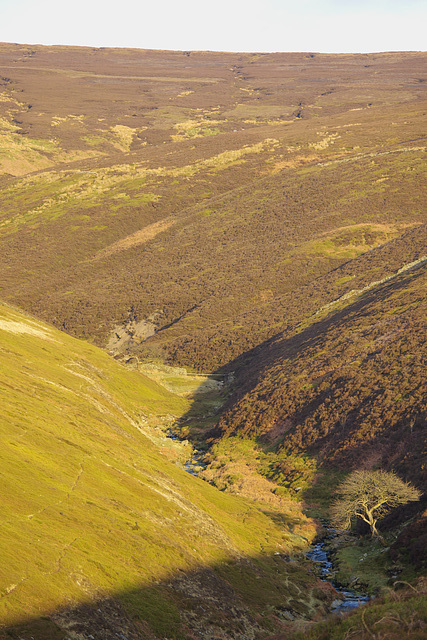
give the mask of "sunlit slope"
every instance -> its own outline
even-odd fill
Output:
[[[222,589],[222,576],[236,587],[235,596],[244,609],[251,601],[237,565],[246,555],[255,558],[245,569],[246,580],[265,579],[267,589],[276,578],[282,586],[280,600],[292,597],[285,587],[289,571],[283,562],[278,575],[273,554],[303,547],[314,531],[307,525],[300,535],[275,522],[250,503],[222,493],[168,461],[167,442],[155,428],[161,420],[184,414],[188,403],[136,372],[126,370],[97,348],[81,342],[7,306],[0,307],[1,471],[0,578],[1,582],[0,619],[3,625],[19,623],[35,616],[65,612],[78,605],[115,597],[131,620],[137,613],[145,629],[163,623],[170,638],[181,629],[172,589],[163,591],[176,576],[223,566],[216,579]],[[252,606],[272,604],[277,595],[268,593]],[[182,587],[180,609],[192,609]],[[157,593],[155,585],[163,582],[166,586]],[[308,581],[301,571],[298,580]],[[78,621],[81,611],[73,616]]]
[[[2,135],[0,146],[0,173],[18,176],[61,163],[93,158],[119,157],[127,152],[138,152],[144,147],[162,146],[164,142],[199,141],[206,138],[213,139],[222,134],[234,136],[236,132],[318,118],[322,115],[334,117],[345,111],[363,112],[375,107],[384,108],[417,100],[424,93],[425,53],[393,53],[362,55],[334,55],[298,53],[266,54],[170,51],[33,45],[0,43],[0,128]]]
[[[89,173],[42,173],[9,184],[0,194],[4,219],[1,228],[3,295],[73,333],[107,346],[116,326],[124,328],[127,340],[137,347],[145,335],[127,324],[148,321],[159,334],[149,342],[164,349],[167,356],[181,351],[180,336],[197,340],[196,354],[182,355],[181,363],[211,368],[224,363],[224,354],[210,348],[207,330],[219,324],[240,355],[246,346],[234,337],[239,333],[239,314],[255,311],[256,323],[266,329],[287,320],[286,313],[273,321],[267,305],[349,261],[397,237],[425,221],[425,152],[416,145],[407,148],[397,144],[384,154],[380,148],[348,158],[340,147],[341,160],[317,160],[301,168],[274,169],[286,151],[287,139],[284,131],[276,133],[276,142],[263,142],[241,147],[241,164],[233,166],[233,155],[210,155],[209,166],[198,161],[166,170],[127,165],[95,169]],[[171,150],[169,160],[179,159]],[[258,342],[254,335],[250,347]]]
[[[0,45],[0,107],[4,166],[0,186],[0,298],[26,309],[77,336],[122,352],[130,351],[210,370],[227,362],[263,340],[289,321],[283,297],[327,274],[340,265],[400,236],[425,220],[425,54],[320,55],[308,54],[234,54]],[[22,153],[39,154],[36,164],[18,166]],[[247,328],[247,313],[259,334]]]

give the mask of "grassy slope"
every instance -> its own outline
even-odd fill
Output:
[[[85,625],[86,634],[95,632],[96,607],[105,607],[105,615],[115,632],[138,625],[139,632],[177,636],[189,634],[204,580],[215,582],[212,592],[218,600],[199,616],[200,623],[211,629],[210,619],[218,609],[222,617],[212,625],[229,624],[228,597],[234,598],[240,623],[257,625],[257,613],[270,610],[269,626],[279,628],[273,607],[292,599],[291,608],[309,615],[318,600],[301,601],[286,583],[305,584],[307,589],[316,588],[311,577],[296,565],[285,563],[273,554],[302,549],[315,530],[300,516],[300,534],[284,528],[252,503],[223,493],[180,469],[168,459],[173,454],[155,426],[182,414],[188,407],[187,401],[170,393],[142,375],[123,368],[97,348],[81,342],[7,306],[0,307],[1,434],[1,591],[0,608],[2,625],[25,623],[23,629],[10,632],[24,637],[53,635],[53,618],[61,627]],[[257,582],[258,597],[251,596],[250,583]],[[120,611],[120,621],[115,623],[111,611]]]

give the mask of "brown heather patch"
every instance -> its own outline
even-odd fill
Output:
[[[287,169],[291,169],[303,166],[307,164],[315,163],[321,160],[319,156],[309,153],[305,155],[296,156],[289,160],[282,160],[274,162],[272,172],[273,174],[278,173],[282,171]]]

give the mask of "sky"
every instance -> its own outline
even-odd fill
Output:
[[[245,52],[285,52],[296,51],[338,53],[393,51],[427,51],[427,0],[209,0],[80,0],[0,0],[0,42],[14,42],[26,44],[52,44],[180,50],[238,51]]]

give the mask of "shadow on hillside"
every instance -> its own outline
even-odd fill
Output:
[[[162,638],[193,638],[243,640],[255,632],[267,635],[284,630],[289,621],[324,615],[334,595],[332,588],[315,586],[315,579],[300,565],[281,554],[255,557],[243,557],[196,570],[178,570],[169,578],[155,584],[127,589],[106,597],[99,596],[91,602],[61,609],[44,616],[29,618],[10,628],[0,630],[0,640],[67,640],[74,637],[95,640],[132,640]],[[416,282],[422,275],[422,269],[416,269],[370,291],[353,303],[291,337],[279,334],[236,360],[227,369],[236,371],[236,392],[226,405],[230,413],[215,429],[207,422],[206,427],[210,437],[236,434],[251,435],[250,430],[241,429],[253,416],[253,407],[248,401],[247,412],[241,407],[241,421],[232,418],[231,408],[244,394],[252,391],[265,375],[272,386],[271,392],[266,388],[255,400],[260,403],[257,417],[262,416],[262,409],[280,412],[284,398],[274,396],[274,374],[279,375],[284,359],[295,359],[307,352],[311,358],[330,345],[329,336],[345,335],[359,321],[361,330],[369,332],[373,322],[384,321],[386,312],[394,309],[393,296],[404,290],[409,281]],[[389,464],[398,465],[405,455],[406,465],[420,452],[418,436],[420,422],[413,422],[412,436],[408,437],[408,422],[416,416],[404,415],[392,434],[373,433],[368,447],[380,447],[389,439],[387,455],[396,454]],[[283,443],[283,438],[295,433],[295,425],[327,399],[330,378],[323,378],[313,393],[317,394],[296,407],[292,415],[293,427],[281,435],[278,446]],[[346,424],[338,421],[339,411],[331,423],[331,429],[324,435],[318,433],[310,446],[313,452],[332,443],[337,448],[346,434]],[[351,442],[347,460],[355,460],[364,450],[364,442]],[[265,514],[278,524],[290,526],[288,522],[278,522],[278,515],[274,512]],[[187,418],[198,419],[194,402]],[[356,428],[357,412],[347,430]],[[405,339],[410,340],[412,328],[407,325]],[[338,411],[338,405],[330,405],[329,414]],[[314,595],[317,599],[317,610],[310,606]],[[410,298],[401,298],[407,305],[411,303]]]
[[[291,620],[318,619],[328,613],[330,604],[337,595],[331,585],[323,585],[286,554],[256,558],[242,558],[193,571],[178,570],[167,580],[148,586],[143,586],[121,591],[111,596],[95,598],[90,602],[65,607],[38,617],[29,617],[17,624],[0,630],[0,640],[68,640],[72,638],[81,638],[93,640],[142,640],[160,638],[180,639],[213,638],[244,640],[256,633],[268,634],[285,630],[284,624]]]
[[[206,436],[210,441],[226,436],[254,437],[266,445],[280,448],[291,443],[291,449],[317,456],[324,464],[355,466],[375,455],[377,464],[390,465],[409,479],[419,484],[423,479],[420,475],[425,459],[423,431],[427,414],[419,392],[414,400],[405,388],[420,389],[423,384],[422,368],[407,365],[405,358],[420,355],[424,346],[422,327],[425,322],[422,307],[422,279],[426,270],[424,263],[403,274],[364,293],[355,301],[291,336],[279,333],[222,368],[217,373],[235,372],[234,390],[222,409],[222,416]],[[294,381],[304,377],[305,387]],[[347,349],[347,344],[355,352],[351,355]]]
[[[259,382],[266,369],[279,364],[282,359],[294,356],[303,350],[318,346],[324,341],[324,337],[329,331],[339,328],[344,331],[347,322],[355,318],[370,315],[369,307],[387,300],[400,290],[408,286],[408,280],[413,281],[425,275],[426,263],[422,263],[409,271],[394,279],[364,293],[354,302],[337,311],[333,311],[325,318],[315,322],[295,335],[288,338],[284,332],[279,332],[254,348],[244,353],[233,361],[218,369],[217,373],[222,374],[231,371],[239,373],[236,386],[240,390],[243,382],[245,389]]]

